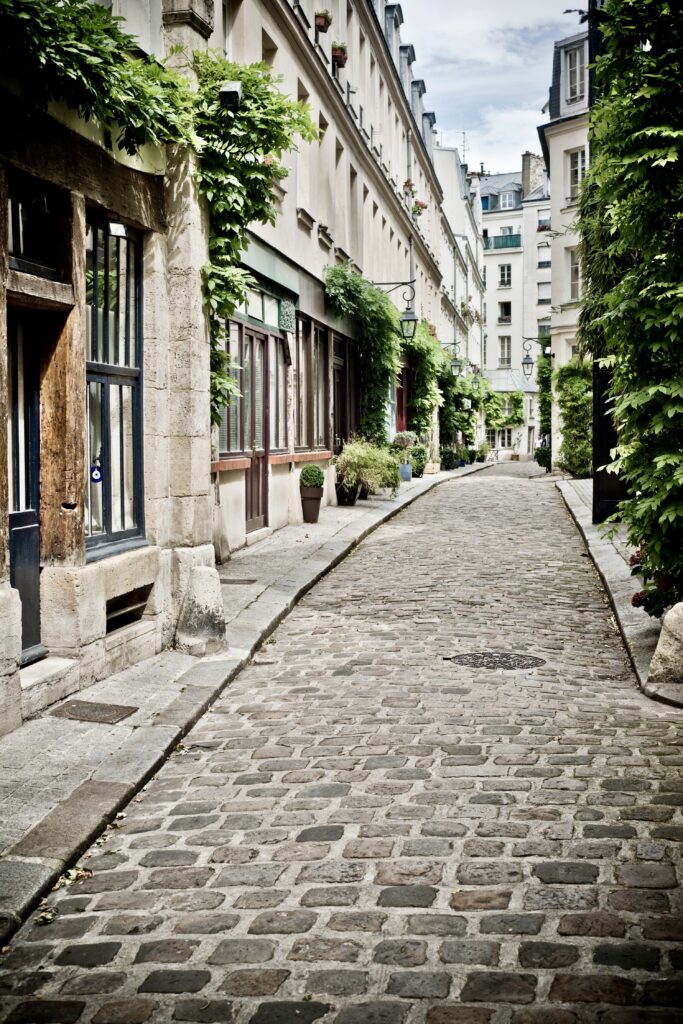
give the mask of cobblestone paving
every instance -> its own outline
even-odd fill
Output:
[[[499,466],[466,480],[442,485],[377,531],[304,599],[254,660],[84,863],[95,873],[56,892],[49,901],[59,914],[42,928],[34,917],[12,942],[0,981],[3,1021],[101,1024],[178,1021],[260,1024],[666,1024],[683,1021],[683,901],[681,897],[683,714],[640,696],[594,571],[554,488],[544,480],[524,480],[525,468]],[[526,653],[545,659],[542,667],[523,671],[472,669],[444,660],[454,654],[490,650]]]

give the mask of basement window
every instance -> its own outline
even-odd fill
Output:
[[[109,634],[123,627],[141,620],[146,608],[152,588],[152,583],[106,601],[106,633]]]

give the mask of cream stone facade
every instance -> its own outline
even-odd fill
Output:
[[[325,470],[325,502],[335,502],[333,454],[358,426],[359,389],[356,328],[334,316],[324,300],[324,269],[350,261],[364,276],[389,288],[399,310],[410,304],[448,347],[458,338],[472,366],[481,363],[481,325],[464,312],[481,306],[481,238],[470,195],[461,187],[462,167],[443,173],[460,184],[446,199],[435,167],[434,114],[425,109],[425,83],[412,75],[414,49],[400,40],[401,5],[366,1],[329,3],[334,23],[327,34],[315,29],[315,3],[284,0],[111,0],[109,5],[144,50],[169,60],[184,72],[187,52],[215,48],[239,63],[265,60],[282,78],[280,88],[308,104],[320,136],[288,156],[289,174],[278,192],[276,224],[254,226],[243,263],[256,283],[229,326],[229,344],[243,397],[226,409],[219,429],[210,427],[209,343],[199,270],[207,259],[208,216],[194,189],[192,157],[184,150],[144,148],[135,158],[106,149],[101,131],[58,104],[32,120],[33,136],[27,138],[21,97],[11,96],[0,152],[1,230],[0,415],[7,424],[7,443],[0,446],[0,732],[7,732],[54,702],[171,645],[195,655],[220,649],[225,631],[216,561],[302,516],[298,482],[302,465],[313,461]],[[411,367],[406,363],[398,386],[387,395],[388,434],[406,426]],[[437,416],[427,439],[434,469],[439,464]],[[347,60],[332,55],[332,42],[345,43]]]
[[[106,150],[101,132],[55,103],[47,115],[34,115],[29,138],[21,97],[14,96],[0,151],[1,266],[0,413],[8,428],[0,459],[0,734],[48,705],[173,644],[197,654],[221,649],[225,632],[213,543],[213,490],[210,479],[209,348],[198,269],[206,260],[206,222],[193,188],[188,155],[147,149],[134,159]],[[210,4],[117,4],[115,13],[128,14],[144,48],[170,52],[174,45],[205,49],[212,29]],[[196,604],[199,578],[213,599]]]
[[[576,337],[581,289],[578,252],[579,238],[576,228],[579,188],[588,164],[588,33],[582,32],[556,42],[554,49],[553,76],[548,107],[549,121],[538,128],[550,182],[552,232],[551,236],[552,282],[551,347],[554,369],[566,364],[576,351]],[[562,441],[557,404],[554,400],[552,415],[552,449],[554,462]]]
[[[484,259],[486,274],[486,293],[483,372],[495,391],[505,396],[518,391],[524,392],[524,422],[519,426],[487,431],[487,441],[504,459],[516,454],[521,458],[531,458],[538,440],[537,386],[535,382],[535,365],[528,377],[523,371],[523,358],[528,354],[536,363],[539,322],[544,318],[550,302],[549,273],[538,256],[538,238],[545,240],[545,216],[549,205],[540,156],[523,153],[520,171],[491,175],[479,173],[479,191],[483,213]]]

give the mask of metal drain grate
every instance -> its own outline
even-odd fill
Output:
[[[517,654],[510,652],[502,652],[491,651],[450,656],[443,659],[463,666],[475,668],[513,670],[534,668],[545,664],[545,660],[534,656]]]
[[[243,579],[237,579],[221,578],[221,585],[227,586],[228,585],[251,585],[256,583],[259,581],[255,578]]]
[[[77,700],[70,700],[49,713],[53,716],[82,721],[106,724],[115,724],[137,711],[138,707],[102,703]]]

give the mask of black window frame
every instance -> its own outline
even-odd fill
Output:
[[[97,266],[97,246],[100,233],[106,242],[104,246],[104,291],[109,293],[110,254],[109,239],[116,238],[117,268],[120,264],[121,239],[125,239],[127,264],[123,338],[125,365],[111,362],[111,356],[118,354],[121,341],[117,327],[114,340],[114,351],[110,350],[108,303],[102,307],[102,350],[100,359],[91,358],[93,354],[100,355],[98,321],[99,275],[95,272],[92,279],[92,302],[86,302],[86,316],[90,318],[90,351],[86,340],[86,429],[88,433],[87,445],[86,486],[91,488],[92,455],[90,451],[90,428],[89,393],[91,384],[101,384],[101,418],[100,422],[102,479],[96,486],[102,486],[102,532],[85,534],[86,559],[93,561],[132,547],[146,544],[144,514],[143,391],[143,357],[144,343],[143,302],[143,234],[128,226],[112,221],[97,211],[88,209],[85,224],[93,233],[93,263]],[[111,390],[114,386],[131,388],[133,480],[133,514],[136,526],[114,531],[112,524],[113,498],[110,472],[112,440],[111,433]],[[121,520],[125,519],[125,490],[121,487]],[[119,438],[119,457],[123,463],[123,434]],[[117,288],[117,320],[120,313],[118,306],[121,291]],[[131,250],[133,267],[132,281],[129,268]],[[134,351],[136,365],[129,365]],[[86,517],[90,505],[86,502]]]

